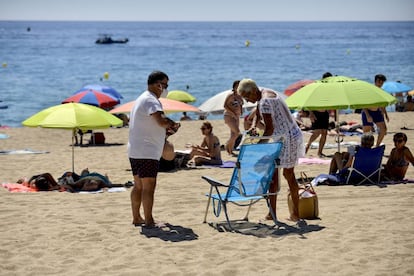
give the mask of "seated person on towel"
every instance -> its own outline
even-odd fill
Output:
[[[222,165],[221,153],[220,144],[219,138],[213,134],[213,128],[210,122],[207,121],[202,124],[201,130],[204,136],[205,136],[203,140],[201,145],[192,146],[192,150],[190,156],[191,161],[188,163],[192,163],[197,166],[206,165]]]
[[[358,149],[359,147],[372,148],[374,144],[375,139],[372,133],[364,133],[361,137],[361,144],[360,146],[356,146],[354,151],[348,152],[336,152],[332,158],[330,165],[329,174],[335,174],[340,171],[351,166],[354,158],[355,153]]]

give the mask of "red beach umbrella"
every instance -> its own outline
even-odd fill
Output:
[[[290,85],[285,89],[284,94],[288,96],[292,95],[295,92],[301,88],[311,83],[315,82],[314,80],[306,79],[302,79],[304,80],[300,80]]]
[[[90,89],[85,89],[87,90],[80,91],[77,93],[69,97],[62,101],[62,103],[71,103],[69,102],[82,103],[92,105],[103,108],[110,108],[120,103],[120,100],[113,97],[105,93],[96,90]]]

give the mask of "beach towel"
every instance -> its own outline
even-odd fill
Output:
[[[9,138],[9,135],[2,133],[0,133],[0,139],[5,139]]]
[[[341,142],[340,144],[341,148],[343,145],[344,147],[349,146],[354,146],[360,144],[357,142],[352,141],[348,142]],[[338,144],[336,143],[327,143],[324,145],[324,149],[333,149],[338,147]],[[319,143],[317,142],[313,142],[310,147],[312,149],[317,149],[319,147]]]
[[[2,183],[2,187],[6,188],[9,192],[16,193],[25,193],[34,192],[38,192],[37,189],[34,189],[23,185],[18,183]]]
[[[40,192],[36,189],[34,189],[23,185],[19,183],[2,183],[1,185],[10,192],[15,193],[27,193]],[[97,191],[85,191],[77,192],[80,194],[90,194],[107,192],[111,193],[118,192],[123,192],[127,190],[125,187],[111,187],[113,188],[101,189]]]
[[[209,165],[193,166],[187,167],[190,168],[199,169],[216,168],[234,168],[235,166],[235,161],[223,161],[223,164],[219,165]]]
[[[0,154],[3,155],[21,154],[41,154],[50,153],[47,151],[40,151],[28,149],[24,149],[20,150],[0,150]]]
[[[112,193],[119,192],[123,192],[127,190],[125,187],[111,187],[113,188],[102,189],[95,191],[80,191],[77,193],[82,194],[93,194],[107,192]]]
[[[329,159],[312,158],[299,158],[298,163],[301,164],[330,164],[331,160]]]

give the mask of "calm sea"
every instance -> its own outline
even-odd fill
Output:
[[[86,84],[102,83],[114,87],[124,96],[123,103],[135,99],[146,87],[146,80],[149,73],[156,69],[164,71],[170,76],[170,90],[187,90],[198,98],[194,106],[199,106],[203,101],[217,93],[230,88],[233,80],[248,77],[256,80],[259,85],[282,91],[290,84],[301,79],[320,79],[324,72],[353,77],[372,82],[375,74],[382,73],[390,80],[399,80],[414,87],[414,22],[334,22],[255,22],[115,22],[2,22],[0,24],[0,98],[0,106],[8,105],[8,109],[0,109],[0,124],[19,127],[23,120],[42,109],[59,103]],[[96,45],[95,41],[101,33],[111,34],[113,38],[129,38],[129,44]],[[109,73],[109,79],[101,81],[105,71]],[[250,46],[246,48],[246,41],[250,41]]]

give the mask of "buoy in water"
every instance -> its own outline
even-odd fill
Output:
[[[3,62],[2,65],[3,68],[6,68],[7,67],[7,63],[5,62]]]
[[[250,46],[250,41],[248,40],[245,41],[245,46],[248,47]]]
[[[296,49],[300,49],[301,48],[300,44],[296,44],[295,47]]]
[[[107,72],[106,71],[103,75],[104,79],[108,80],[109,78],[109,73]]]

